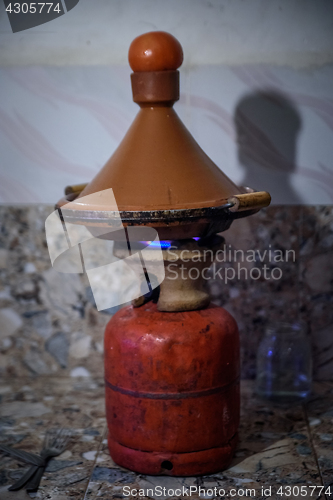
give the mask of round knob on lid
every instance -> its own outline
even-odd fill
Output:
[[[183,53],[181,45],[175,37],[167,32],[159,31],[153,31],[141,35],[134,39],[130,46],[128,58],[131,69],[135,72],[144,72],[157,71],[176,70],[180,67],[183,61]]]

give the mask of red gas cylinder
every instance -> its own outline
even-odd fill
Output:
[[[160,312],[152,301],[140,307],[127,306],[116,313],[107,325],[105,333],[105,363],[106,407],[109,430],[109,447],[112,458],[121,466],[146,474],[192,475],[216,472],[224,468],[230,463],[236,443],[239,420],[239,336],[236,322],[225,309],[211,305],[205,309],[182,312]]]

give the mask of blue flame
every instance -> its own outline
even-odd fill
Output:
[[[142,241],[143,244],[148,245],[152,248],[161,248],[162,250],[170,248],[172,244],[172,241],[168,240],[162,240],[160,241]],[[191,239],[193,239],[197,241],[201,238],[197,237],[195,237]]]
[[[170,248],[171,244],[171,241],[163,241],[163,240],[159,242],[151,241],[153,242],[146,242],[148,243],[150,247],[154,248],[158,248],[165,249]]]

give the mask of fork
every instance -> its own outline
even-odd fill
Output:
[[[42,460],[40,456],[26,451],[10,447],[0,444],[0,450],[7,454],[8,454],[28,464],[38,465],[42,465]]]
[[[69,431],[62,428],[55,433],[52,431],[47,431],[45,435],[44,444],[40,456],[42,463],[39,465],[32,465],[24,475],[8,489],[11,491],[16,491],[18,490],[28,483],[26,490],[29,492],[33,492],[37,491],[46,466],[49,459],[59,455],[66,449],[70,436]]]

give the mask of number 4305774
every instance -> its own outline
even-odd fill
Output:
[[[291,496],[294,498],[300,496],[300,497],[304,496],[318,498],[323,494],[330,496],[333,492],[331,489],[331,486],[326,486],[328,487],[317,485],[303,485],[301,486],[295,485],[293,486],[280,486],[277,491],[277,495],[289,497]]]
[[[44,12],[48,14],[52,11],[54,12],[61,13],[62,11],[58,2],[55,6],[54,2],[50,2],[48,3],[21,3],[23,4],[17,3],[11,3],[7,6],[6,11],[10,13],[42,13],[44,8]]]

